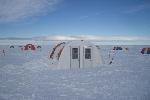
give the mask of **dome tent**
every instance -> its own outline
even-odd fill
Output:
[[[24,46],[24,50],[35,50],[35,46],[31,44],[28,44]]]
[[[56,46],[55,51],[57,52],[53,52],[53,55],[57,55],[52,57],[58,57],[57,58],[57,66],[61,68],[82,68],[89,67],[100,66],[102,63],[102,59],[99,51],[97,47],[90,42],[81,40],[82,41],[73,41],[66,43],[61,43]],[[52,60],[55,58],[51,59]],[[51,55],[52,56],[52,52]]]
[[[42,47],[38,45],[37,48],[39,49],[43,48]]]
[[[10,48],[14,48],[13,44],[12,46],[11,44]]]

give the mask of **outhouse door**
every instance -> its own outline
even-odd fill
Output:
[[[87,46],[89,47],[84,47],[83,54],[84,52],[84,57],[83,60],[84,58],[83,64],[84,62],[84,67],[92,67],[92,46]]]
[[[80,68],[80,48],[78,47],[70,47],[71,51],[70,49],[71,53],[70,51],[71,56],[70,61],[70,68]]]

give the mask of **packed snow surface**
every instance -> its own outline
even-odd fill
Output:
[[[16,45],[15,48],[11,48],[7,45],[1,45],[0,48],[0,100],[150,100],[150,55],[141,55],[140,50],[144,47],[149,47],[147,46],[124,46],[129,48],[128,52],[123,50],[115,52],[116,53],[110,56],[114,58],[113,59],[112,64],[109,64],[110,60],[109,55],[111,50],[113,46],[100,46],[100,50],[103,61],[104,64],[97,67],[92,68],[74,69],[59,69],[55,66],[51,66],[49,57],[52,46],[48,45],[43,45],[41,50],[31,51],[22,51]],[[2,50],[5,49],[5,56],[3,55]]]

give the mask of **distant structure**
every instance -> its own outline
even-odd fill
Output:
[[[126,47],[125,50],[129,51],[128,50],[130,49]]]
[[[21,45],[17,47],[21,48],[24,46]]]
[[[5,50],[4,49],[2,50],[4,57],[5,55]]]
[[[82,41],[72,41],[67,43],[63,42],[56,45],[52,50],[50,55],[50,59],[52,63],[53,64],[57,64],[58,67],[69,68],[83,68],[90,67],[99,66],[103,63],[102,60],[101,56],[100,51],[95,45],[90,42],[81,40]]]
[[[142,54],[150,54],[150,48],[143,48],[141,51]]]
[[[11,44],[10,48],[14,48],[13,44],[12,46]]]
[[[26,44],[28,45],[24,46],[24,50],[36,50],[35,46],[31,44]]]

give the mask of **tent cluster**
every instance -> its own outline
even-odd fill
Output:
[[[142,54],[150,54],[150,48],[143,48],[141,51]]]
[[[113,46],[113,50],[124,50],[128,51],[130,49],[126,47],[124,48],[119,46],[115,46],[114,48]]]
[[[24,51],[31,50],[35,51],[37,49],[41,49],[42,47],[38,45],[38,46],[31,44],[27,44],[24,46],[21,45],[17,47],[21,48],[21,50],[26,50]],[[11,45],[10,48],[15,48],[15,46]]]
[[[103,63],[102,62],[101,56],[99,50],[96,46],[91,43],[90,42],[81,40],[82,41],[77,41],[65,42],[67,43],[63,42],[59,43],[53,47],[53,48],[50,53],[50,58],[51,64],[57,64],[56,66],[64,68],[78,68],[91,67],[98,66]]]
[[[88,41],[84,41],[82,40],[80,41],[76,41],[62,42],[55,45],[50,52],[49,59],[50,57],[51,64],[57,64],[58,67],[61,67],[66,68],[64,67],[71,68],[79,68],[90,67],[99,66],[104,63],[101,57],[101,50],[99,45],[95,45]],[[115,46],[110,50],[109,54],[109,58],[110,60],[109,64],[112,64],[113,60],[114,62],[114,58],[116,54],[117,53],[121,51],[119,50],[123,50],[127,51],[130,49],[123,47],[119,46]],[[20,50],[29,51],[41,50],[42,47],[40,45],[26,44],[24,47],[23,45],[17,46],[22,49]],[[150,48],[143,48],[141,51],[142,54],[150,54]],[[2,53],[5,57],[5,50],[3,50]],[[12,45],[8,48],[14,48],[16,47]]]
[[[118,46],[117,47],[113,47],[113,50],[123,50],[123,48]]]

